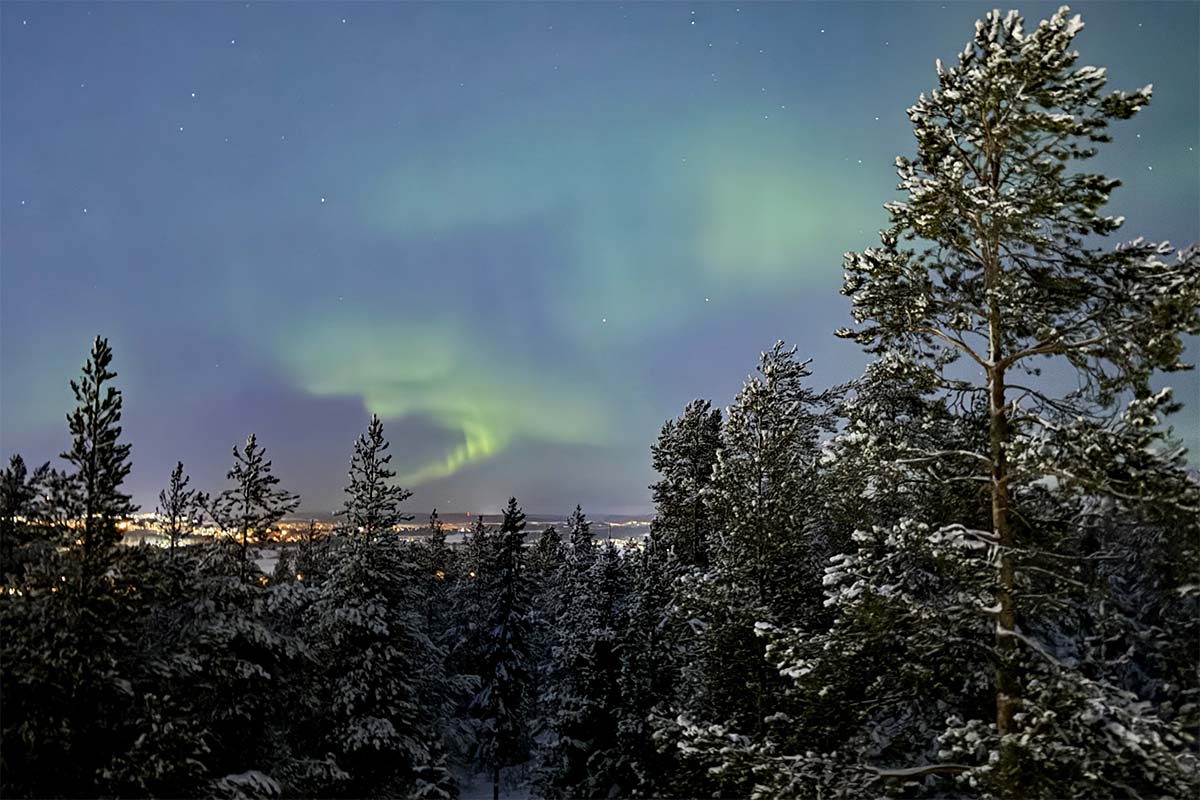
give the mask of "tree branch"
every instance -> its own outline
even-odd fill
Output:
[[[991,364],[980,357],[973,349],[960,339],[949,335],[937,328],[927,326],[923,326],[913,329],[917,333],[925,333],[930,334],[942,339],[953,346],[966,354],[980,365],[986,369],[990,369]]]
[[[972,768],[968,765],[948,763],[906,768],[883,768],[870,765],[861,765],[861,769],[874,775],[872,782],[880,780],[891,779],[903,780],[918,779],[937,774],[955,774],[967,771]]]

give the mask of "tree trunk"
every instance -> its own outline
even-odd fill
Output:
[[[497,765],[493,767],[493,800],[499,800],[500,767]]]
[[[1016,638],[1010,633],[1017,629],[1013,595],[1015,570],[1012,555],[1013,540],[1009,522],[1010,503],[1006,451],[1009,435],[1005,396],[1005,371],[996,366],[1000,359],[1000,335],[998,313],[993,309],[990,331],[991,335],[989,382],[989,437],[991,468],[991,506],[993,530],[999,545],[996,591],[997,610],[995,644],[999,657],[995,677],[997,730],[1001,738],[1014,732],[1014,716],[1020,705],[1020,684],[1014,660],[1016,653]],[[1001,743],[999,768],[1005,797],[1016,797],[1018,792],[1016,781],[1019,775],[1016,748],[1010,744]]]

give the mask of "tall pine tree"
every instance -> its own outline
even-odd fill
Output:
[[[349,471],[350,483],[347,487],[343,512],[349,534],[360,533],[371,538],[391,530],[399,523],[412,520],[412,516],[399,511],[400,504],[411,496],[412,492],[390,483],[397,473],[389,467],[392,456],[387,451],[390,445],[384,437],[382,423],[377,415],[372,415],[367,432],[357,439]]]
[[[528,694],[530,668],[530,588],[524,570],[522,546],[524,537],[525,517],[515,498],[510,498],[502,519],[496,551],[496,562],[487,579],[490,597],[486,615],[479,689],[468,709],[478,724],[476,762],[492,774],[493,798],[498,800],[501,769],[524,762],[530,747],[529,714],[531,699]]]
[[[1150,101],[1151,88],[1105,94],[1105,70],[1077,64],[1078,54],[1070,48],[1084,25],[1064,7],[1028,33],[1018,13],[989,13],[952,67],[937,66],[939,87],[908,110],[917,140],[917,157],[896,160],[905,199],[887,204],[892,224],[881,236],[882,247],[846,255],[844,293],[851,298],[857,330],[844,332],[874,352],[901,351],[943,370],[948,386],[986,398],[989,422],[985,445],[976,459],[990,491],[990,529],[972,536],[995,550],[994,569],[978,591],[990,595],[989,611],[994,617],[994,722],[999,760],[975,774],[1007,798],[1035,793],[1036,773],[1031,767],[1045,755],[1033,734],[1037,695],[1046,682],[1079,684],[1068,670],[1048,679],[1025,673],[1027,664],[1045,665],[1047,646],[1031,637],[1030,605],[1022,599],[1044,559],[1062,555],[1072,536],[1048,538],[1023,521],[1037,513],[1022,504],[1046,478],[1135,504],[1145,499],[1152,484],[1131,480],[1122,465],[1129,448],[1099,449],[1088,456],[1067,446],[1070,440],[1105,430],[1119,400],[1132,396],[1147,409],[1170,409],[1169,398],[1149,391],[1152,373],[1181,369],[1182,334],[1200,331],[1200,257],[1193,251],[1168,260],[1169,248],[1139,240],[1106,251],[1093,242],[1119,229],[1123,219],[1100,213],[1117,181],[1080,169],[1109,138],[1109,123],[1131,117]],[[1044,367],[1071,374],[1078,388],[1063,395],[1034,380]],[[1135,780],[1151,792],[1163,791],[1159,777],[1122,773],[1102,780]],[[970,360],[972,369],[945,370],[955,356]],[[1156,492],[1158,502],[1178,502],[1179,491]],[[1061,579],[1049,587],[1053,593],[1069,589]],[[937,458],[963,459],[960,453],[932,453]],[[1123,759],[1110,759],[1111,772],[1120,772]]]
[[[191,477],[184,474],[181,460],[172,471],[168,487],[159,493],[159,505],[156,510],[162,521],[164,533],[168,538],[170,552],[174,554],[178,542],[192,531],[197,516],[207,503],[207,498],[197,490],[187,488]]]
[[[120,442],[122,395],[110,382],[118,374],[111,370],[112,351],[106,339],[96,336],[80,379],[70,381],[77,405],[67,418],[72,440],[71,448],[60,456],[75,469],[70,478],[70,514],[78,522],[79,590],[86,595],[92,591],[94,582],[109,568],[113,549],[122,539],[116,523],[138,510],[121,487],[131,468],[129,457],[131,445]]]
[[[256,435],[250,434],[243,448],[233,448],[234,462],[226,477],[236,485],[222,492],[212,503],[210,513],[220,529],[230,535],[237,548],[239,577],[244,583],[252,574],[250,545],[266,541],[272,526],[298,506],[299,497],[277,488],[280,479],[272,473],[272,462],[266,458],[265,449],[257,444]]]

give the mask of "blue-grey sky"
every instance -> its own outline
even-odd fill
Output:
[[[147,508],[178,458],[203,488],[221,488],[231,445],[257,431],[284,482],[311,510],[336,504],[352,443],[373,410],[383,417],[415,509],[492,510],[513,493],[532,511],[559,511],[579,502],[599,513],[648,509],[649,446],[662,422],[695,396],[728,403],[762,350],[781,337],[812,358],[819,383],[847,380],[866,364],[858,348],[831,335],[849,316],[840,288],[842,252],[873,245],[894,188],[893,158],[914,151],[904,109],[935,84],[934,58],[953,59],[989,6],[975,3],[114,3],[4,3],[0,18],[0,456],[16,451],[39,463],[65,448],[69,387],[96,332],[110,337],[126,399],[125,429],[133,447],[132,491]],[[1108,67],[1112,89],[1155,84],[1154,100],[1092,164],[1123,182],[1110,207],[1129,219],[1123,234],[1184,243],[1200,238],[1200,60],[1200,4],[1078,4],[1087,27],[1078,40],[1084,62]],[[1196,374],[1173,377],[1184,399],[1196,398]],[[1054,10],[1041,2],[1021,7],[1030,25]],[[1190,423],[1176,422],[1195,444],[1194,403]]]

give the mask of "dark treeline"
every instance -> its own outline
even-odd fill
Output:
[[[456,797],[464,776],[529,785],[535,797],[868,797],[1140,798],[1196,796],[1200,695],[1200,487],[1162,418],[1179,407],[1168,390],[1152,390],[1154,375],[1182,368],[1183,335],[1200,333],[1200,256],[1137,240],[1106,250],[1095,245],[1122,222],[1100,212],[1116,182],[1078,168],[1108,138],[1107,127],[1149,103],[1150,89],[1103,94],[1104,70],[1077,66],[1071,42],[1082,25],[1064,9],[1028,32],[1017,14],[987,16],[953,67],[938,66],[938,88],[911,108],[918,154],[897,161],[904,199],[887,205],[891,221],[877,248],[846,255],[844,287],[856,326],[843,331],[875,358],[860,379],[820,390],[794,348],[772,347],[726,412],[696,400],[653,443],[655,519],[648,540],[634,548],[595,544],[581,508],[564,529],[526,538],[522,509],[513,498],[493,527],[479,522],[460,547],[449,547],[435,512],[428,537],[410,544],[394,534],[410,492],[396,485],[379,419],[355,443],[339,530],[287,546],[271,576],[253,558],[297,505],[254,436],[235,449],[225,489],[198,493],[178,464],[158,501],[169,547],[121,547],[117,524],[136,510],[121,486],[131,467],[108,344],[98,338],[77,381],[63,468],[29,467],[16,455],[0,477],[3,796]],[[201,545],[180,543],[199,518],[225,532]]]

